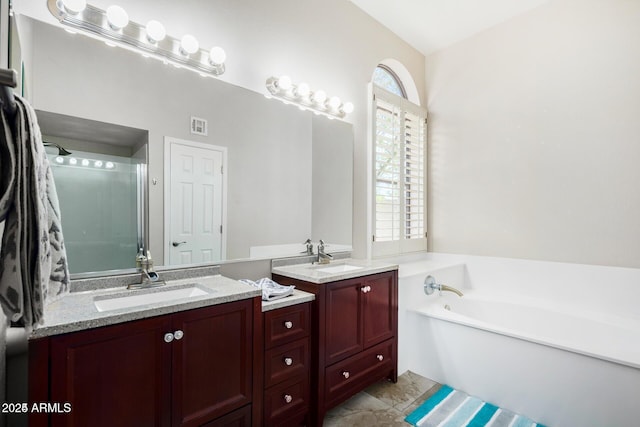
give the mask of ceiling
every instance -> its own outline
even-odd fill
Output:
[[[543,4],[549,0],[411,0],[398,0],[391,2],[387,0],[351,0],[354,4],[422,53],[426,55],[437,51]]]

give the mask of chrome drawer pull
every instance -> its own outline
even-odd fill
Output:
[[[169,343],[173,341],[174,339],[174,335],[171,333],[166,333],[164,336],[164,341],[167,343]]]
[[[384,357],[382,354],[378,354],[376,357],[379,361],[383,361]]]
[[[348,379],[350,377],[350,373],[347,371],[343,371],[345,372],[342,372],[343,377],[346,379]]]
[[[293,323],[290,321],[286,321],[285,320],[284,325],[286,329],[291,329],[293,327]]]
[[[361,288],[361,290],[363,293],[367,293],[371,291],[371,286],[365,286]]]
[[[287,404],[292,402],[293,399],[291,395],[287,394],[284,395],[284,400]]]
[[[290,366],[291,366],[293,362],[292,358],[288,357],[285,357],[284,360],[285,365]]]
[[[183,338],[184,334],[184,332],[182,330],[178,330],[174,332],[174,336],[175,340],[179,340]]]

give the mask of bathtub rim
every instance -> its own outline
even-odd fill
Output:
[[[406,312],[409,312],[450,323],[457,324],[475,329],[508,337],[578,354],[607,362],[621,365],[637,369],[640,369],[640,353],[637,358],[623,358],[612,355],[602,354],[582,348],[575,348],[537,336],[519,333],[512,329],[498,326],[494,324],[473,319],[465,315],[450,311],[445,310],[443,301],[439,304],[434,300],[422,304],[416,307],[408,307]],[[481,300],[486,300],[524,306],[528,305],[518,301],[504,301],[505,295],[500,299],[492,299],[486,296],[479,298],[477,294],[469,292],[469,296]],[[554,311],[545,306],[538,306],[541,310]],[[572,316],[577,311],[573,310],[568,313]],[[561,314],[567,314],[564,312],[560,311]],[[607,326],[615,326],[610,324]]]

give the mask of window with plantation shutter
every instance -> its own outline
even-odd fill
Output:
[[[373,170],[373,241],[374,256],[415,251],[426,249],[426,110],[399,96],[374,85],[373,94],[374,129]]]

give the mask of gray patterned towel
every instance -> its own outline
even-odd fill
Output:
[[[0,221],[5,221],[0,250],[0,304],[8,318],[21,325],[30,327],[42,322],[44,307],[69,291],[69,274],[62,234],[57,193],[34,110],[26,101],[16,95],[17,110],[15,120],[11,121],[2,111],[2,128],[0,132]]]

